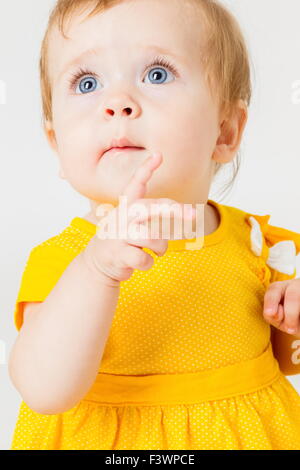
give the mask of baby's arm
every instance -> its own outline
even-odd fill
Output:
[[[129,279],[135,269],[146,270],[151,268],[154,261],[142,248],[147,247],[161,257],[168,248],[167,239],[136,239],[99,239],[97,233],[81,253],[71,261],[46,299],[31,311],[21,329],[10,356],[9,369],[11,379],[24,398],[25,402],[34,410],[42,414],[58,414],[72,408],[85,396],[95,380],[101,360],[120,292],[120,282]],[[130,206],[138,201],[146,208],[156,202],[159,206],[158,211],[150,214],[150,221],[158,215],[165,215],[169,219],[171,206],[179,218],[192,218],[196,215],[184,211],[184,205],[165,198],[161,200],[144,199],[147,183],[154,171],[162,162],[161,155],[153,156],[142,163],[126,187],[123,195],[127,197]],[[128,208],[121,205],[113,209],[115,220],[123,220]],[[125,209],[125,215],[118,213]],[[130,216],[126,223],[131,224]]]
[[[135,269],[150,269],[154,259],[137,245],[146,246],[159,255],[163,255],[167,248],[167,240],[152,239],[146,240],[99,239],[98,232],[89,242],[85,249],[78,255],[69,264],[43,303],[28,307],[25,320],[10,354],[9,371],[12,381],[26,402],[33,410],[42,414],[58,414],[72,408],[86,395],[96,378],[118,300],[120,289],[120,282],[129,278]],[[124,192],[130,202],[144,196],[146,191],[146,184],[162,160],[150,157],[136,171]],[[113,210],[119,211],[119,206]]]
[[[92,265],[87,263],[85,259],[85,250],[68,265],[57,283],[45,300],[24,313],[24,321],[10,355],[9,364],[9,371],[11,379],[26,403],[35,411],[42,414],[56,414],[72,408],[87,392],[92,385],[97,374],[119,296],[119,283],[111,281],[97,270],[92,270]]]

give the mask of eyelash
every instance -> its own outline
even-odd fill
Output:
[[[170,71],[177,77],[178,77],[178,72],[175,66],[172,64],[166,59],[162,57],[155,57],[151,63],[145,67],[144,72],[145,73],[149,69],[157,65],[162,66],[166,68]],[[72,74],[70,79],[68,80],[70,89],[74,89],[77,85],[81,78],[86,75],[93,76],[91,77],[97,78],[97,74],[87,69],[80,67],[78,71]]]

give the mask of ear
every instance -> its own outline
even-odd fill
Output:
[[[222,163],[226,163],[232,161],[238,151],[242,137],[245,126],[248,118],[248,113],[246,104],[243,100],[239,100],[234,109],[231,113],[229,117],[223,121],[220,128],[220,132],[212,158],[217,162]]]
[[[47,119],[44,123],[44,131],[47,138],[49,144],[54,151],[57,152],[57,144],[54,131],[52,122],[48,120]]]

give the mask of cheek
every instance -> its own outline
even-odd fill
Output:
[[[187,111],[181,110],[181,113],[167,123],[168,128],[165,134],[165,148],[169,148],[172,153],[172,163],[178,168],[176,169],[184,174],[198,172],[207,169],[211,161],[211,157],[215,146],[216,138],[216,124],[212,115],[204,115],[197,109],[185,109]]]
[[[75,122],[57,119],[54,125],[58,147],[58,151],[61,163],[65,171],[67,177],[75,176],[78,174],[83,174],[89,171],[95,164],[97,151],[95,148],[95,137],[93,141],[86,125],[79,125]]]
[[[99,159],[99,152],[103,145],[103,137],[101,133],[100,123],[97,122],[97,118],[94,118],[91,111],[78,110],[78,106],[72,110],[68,107],[67,112],[63,112],[61,105],[58,105],[55,110],[54,126],[58,144],[59,151],[66,164],[70,161],[75,161],[84,166],[89,167],[97,164]]]

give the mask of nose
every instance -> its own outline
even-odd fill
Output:
[[[111,98],[104,108],[105,110],[105,117],[109,119],[109,116],[114,116],[116,115],[120,117],[126,116],[130,116],[132,118],[136,118],[140,113],[140,108],[138,104],[127,95],[122,95],[122,96]]]

